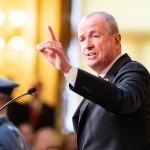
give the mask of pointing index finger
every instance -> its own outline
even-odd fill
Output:
[[[49,26],[48,27],[49,32],[50,36],[50,37],[52,40],[53,41],[57,41],[55,37],[54,33],[51,27]]]

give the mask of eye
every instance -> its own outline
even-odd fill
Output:
[[[91,37],[93,38],[99,38],[99,35],[96,35],[96,34]]]
[[[79,42],[82,42],[86,39],[82,37],[80,39],[79,37]]]

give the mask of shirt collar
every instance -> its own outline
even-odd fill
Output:
[[[119,55],[106,67],[99,76],[103,77],[102,78],[106,75],[109,70],[113,65],[122,55],[121,53],[120,55]]]

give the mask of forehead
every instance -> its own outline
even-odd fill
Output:
[[[107,28],[106,27],[104,17],[99,14],[94,14],[94,15],[87,17],[83,18],[80,22],[78,28],[78,34],[80,35],[84,32],[89,31],[95,29],[100,29],[98,30],[103,29]]]

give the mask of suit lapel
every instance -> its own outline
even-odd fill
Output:
[[[84,111],[88,105],[90,101],[86,99],[84,103],[83,104],[80,109],[79,122],[80,122],[82,116]]]
[[[119,72],[120,68],[123,68],[121,67],[130,62],[131,62],[131,58],[126,54],[125,54],[123,55],[115,62],[106,75],[110,75],[108,76],[111,78],[115,76],[117,76],[115,75]]]
[[[83,114],[85,111],[85,110],[90,102],[89,100],[85,99],[83,99],[81,103],[77,109],[73,117],[73,124],[75,132],[78,133],[78,128],[81,120],[83,116]]]
[[[106,74],[104,78],[103,78],[105,81],[112,82],[115,76],[113,73],[112,75]]]

